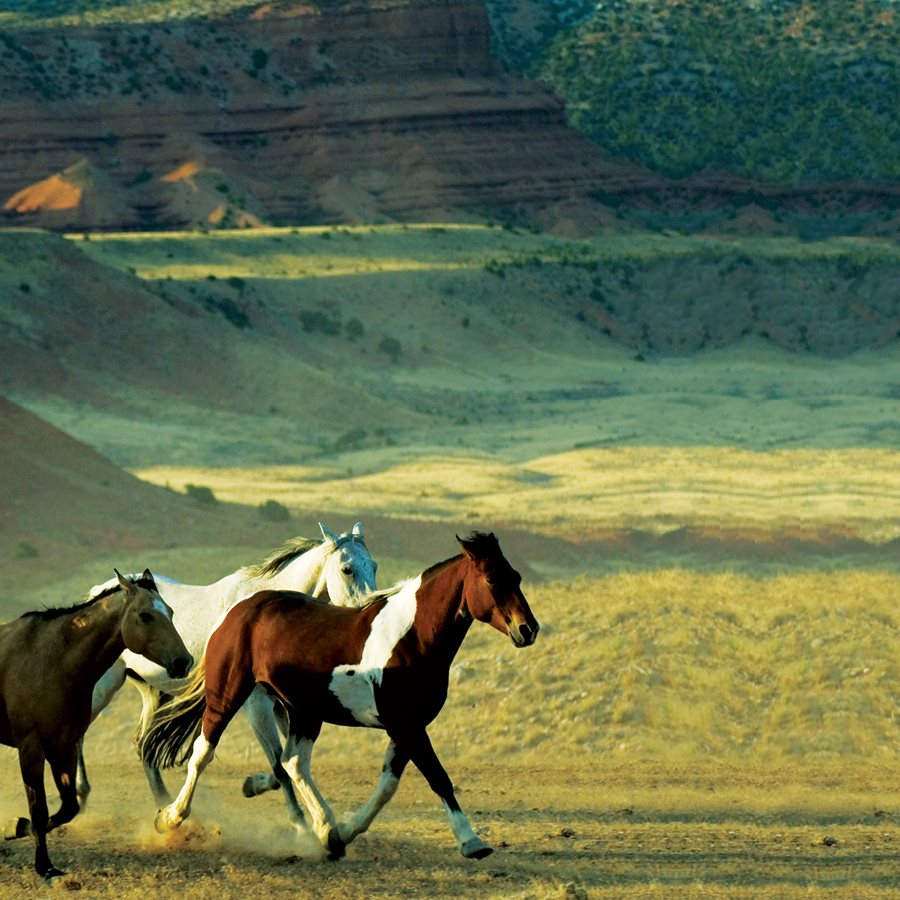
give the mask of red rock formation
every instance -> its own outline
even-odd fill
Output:
[[[503,73],[490,55],[490,33],[483,1],[358,4],[322,14],[305,5],[267,4],[224,19],[147,25],[11,33],[0,67],[0,195],[7,224],[115,228],[252,223],[260,220],[280,223],[488,218],[586,200],[595,189],[613,190],[635,180],[630,166],[612,163],[601,150],[566,125],[561,103],[540,86]],[[106,215],[57,209],[58,204],[12,202],[41,195],[36,187],[81,161],[117,186],[121,198]],[[170,177],[187,166],[194,173],[212,170],[203,190],[189,191],[184,180]]]

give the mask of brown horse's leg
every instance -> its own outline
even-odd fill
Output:
[[[45,757],[39,748],[26,744],[19,747],[19,762],[31,818],[31,828],[36,844],[35,862],[34,866],[37,873],[44,878],[50,878],[63,874],[57,869],[51,863],[47,849],[46,836],[48,820],[48,810],[43,780]]]
[[[48,831],[65,824],[73,819],[81,809],[76,792],[77,784],[78,745],[54,754],[49,758],[49,762],[56,786],[60,796],[61,804],[59,810],[48,819]]]
[[[455,798],[452,783],[435,752],[425,729],[403,728],[399,733],[389,729],[389,736],[396,742],[398,752],[407,755],[420,771],[433,791],[442,801],[460,851],[466,858],[482,858],[493,852],[491,847],[477,836]]]

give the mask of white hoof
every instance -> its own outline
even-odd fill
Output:
[[[154,820],[154,826],[156,831],[160,833],[165,833],[177,829],[182,823],[183,819],[173,814],[169,811],[168,806],[158,810]]]

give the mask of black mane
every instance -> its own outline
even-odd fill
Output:
[[[86,600],[68,607],[46,607],[40,610],[29,611],[22,614],[21,618],[34,617],[44,620],[52,620],[62,616],[74,613],[92,606],[100,600],[122,590],[121,586],[117,582],[96,595]],[[147,590],[158,591],[154,579],[142,576],[132,579],[133,583]]]

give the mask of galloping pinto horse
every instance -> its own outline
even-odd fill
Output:
[[[493,534],[476,534],[460,542],[464,554],[438,564],[390,590],[373,595],[368,604],[360,609],[335,608],[292,592],[261,591],[234,607],[210,638],[205,655],[205,671],[192,678],[194,687],[177,699],[168,717],[161,714],[140,747],[146,761],[171,766],[195,735],[185,783],[176,801],[158,812],[155,824],[160,831],[177,827],[188,816],[198,777],[213,758],[215,748],[232,718],[258,683],[282,702],[287,715],[287,741],[276,777],[292,779],[311,813],[313,830],[331,858],[343,857],[346,845],[367,828],[394,793],[405,766],[411,759],[443,802],[461,854],[474,859],[488,855],[492,850],[475,833],[456,800],[452,785],[425,732],[446,701],[451,663],[474,619],[490,624],[522,648],[534,643],[539,627],[520,589],[520,576],[505,559]],[[353,814],[338,823],[310,776],[312,747],[324,723],[385,729],[389,738],[381,778],[369,800]]]
[[[171,609],[161,600],[148,570],[137,580],[124,579],[117,571],[117,584],[98,597],[71,608],[30,612],[0,627],[0,742],[17,748],[31,819],[16,819],[6,831],[7,839],[23,837],[31,830],[36,841],[35,870],[47,879],[63,874],[50,863],[45,833],[71,820],[80,811],[76,788],[77,747],[91,720],[91,695],[96,681],[126,648],[151,659],[178,679],[186,676],[194,661],[173,625]],[[44,763],[48,761],[61,799],[60,809],[49,818],[44,783]]]
[[[356,523],[351,532],[337,535],[320,523],[322,542],[296,537],[273,552],[258,565],[245,566],[209,585],[184,584],[154,572],[160,596],[174,610],[174,619],[189,651],[200,660],[210,633],[228,609],[241,600],[264,588],[294,590],[327,597],[336,605],[358,606],[368,594],[375,590],[377,565],[366,548],[361,523]],[[140,692],[143,705],[136,737],[139,741],[160,702],[161,692],[178,693],[185,685],[159,667],[126,651],[100,680],[94,692],[93,715],[98,715],[125,682],[127,673],[131,682]],[[271,767],[278,763],[282,749],[271,700],[259,689],[246,703],[245,712]],[[280,784],[266,772],[247,778],[255,794],[281,787],[290,817],[302,817],[302,812],[288,780]],[[145,774],[158,807],[171,800],[158,768],[145,765]],[[78,794],[84,803],[90,789],[82,753],[79,752]],[[114,581],[92,588],[90,596],[108,589]]]

